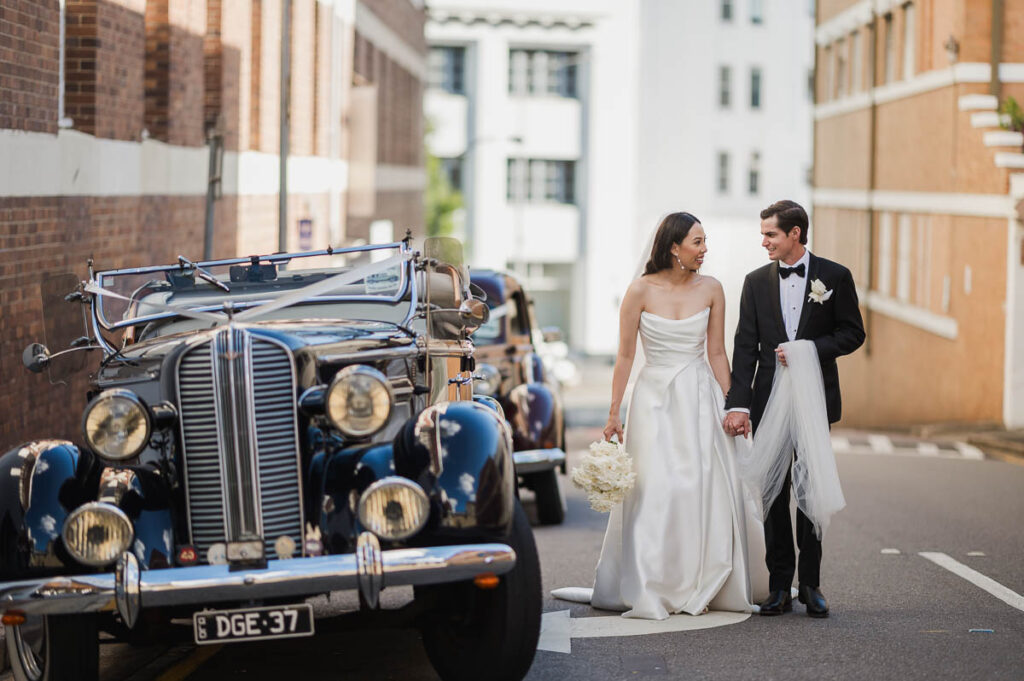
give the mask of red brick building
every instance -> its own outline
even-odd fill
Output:
[[[0,448],[40,435],[76,437],[87,377],[78,374],[69,386],[50,386],[45,374],[33,375],[21,368],[20,354],[26,343],[44,340],[40,291],[48,276],[69,271],[83,279],[89,256],[99,269],[172,261],[179,253],[198,260],[203,254],[211,133],[223,139],[220,196],[215,203],[213,253],[216,257],[278,250],[278,215],[281,53],[284,0],[4,0],[0,5],[0,373],[6,388],[0,396]],[[290,0],[290,111],[287,248],[296,249],[383,239],[423,230],[422,88],[426,70],[425,17],[422,0]],[[312,222],[312,234],[299,235],[299,220]]]

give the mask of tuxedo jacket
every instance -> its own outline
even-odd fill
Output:
[[[775,348],[789,340],[785,329],[780,300],[779,262],[775,261],[748,274],[745,280],[740,301],[740,314],[735,337],[731,385],[726,401],[726,409],[748,408],[755,428],[764,412],[772,387],[776,363]],[[829,422],[833,423],[841,419],[841,395],[836,359],[859,348],[866,339],[855,285],[850,271],[842,265],[812,254],[808,264],[803,306],[795,340],[810,340],[814,342],[820,360]],[[807,299],[814,280],[820,280],[833,294],[821,304]]]

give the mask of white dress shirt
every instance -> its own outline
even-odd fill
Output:
[[[791,274],[784,279],[779,275],[780,299],[781,311],[787,336],[790,341],[795,340],[805,298],[806,284],[809,267],[810,251],[806,249],[804,255],[795,263],[791,266],[780,261],[779,268],[796,267],[800,264],[804,265],[805,273],[802,277],[795,273]],[[737,407],[727,411],[732,412],[750,413],[749,409]]]
[[[808,270],[810,257],[810,253],[806,248],[804,254],[797,262],[790,266],[780,262],[780,270],[789,267],[796,267],[803,263],[805,271],[805,276],[800,276],[795,273],[791,274],[786,278],[779,277],[781,311],[788,339],[791,341],[795,340],[804,303]]]

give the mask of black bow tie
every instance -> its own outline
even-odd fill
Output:
[[[779,267],[779,274],[782,279],[788,278],[791,274],[795,274],[800,277],[804,277],[806,271],[805,264],[802,263],[794,267]]]

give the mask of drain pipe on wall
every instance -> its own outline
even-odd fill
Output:
[[[291,33],[291,0],[282,0],[281,44],[280,65],[280,103],[279,120],[280,124],[279,157],[279,215],[278,250],[285,253],[288,249],[288,201],[287,166],[289,153],[290,129]]]

